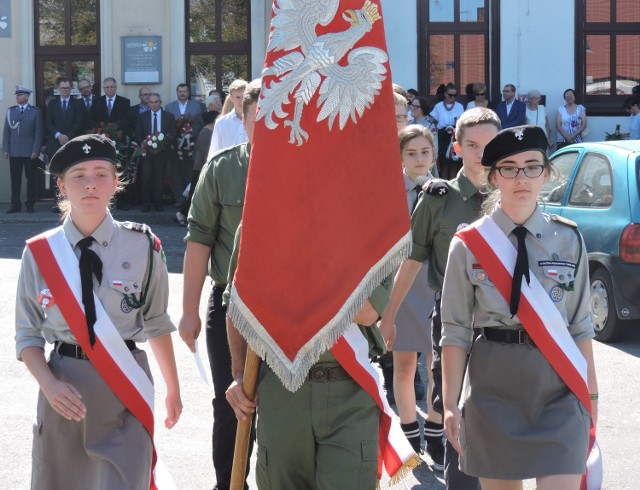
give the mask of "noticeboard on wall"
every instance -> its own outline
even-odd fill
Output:
[[[121,41],[122,79],[122,84],[160,84],[162,81],[162,41],[161,36],[122,36]]]

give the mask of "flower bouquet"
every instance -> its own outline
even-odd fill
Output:
[[[176,126],[178,138],[175,148],[176,153],[179,160],[183,160],[186,158],[192,158],[194,153],[195,145],[193,134],[192,135],[194,118],[186,114],[185,114],[176,119]]]
[[[155,133],[147,136],[142,142],[142,150],[143,154],[149,153],[152,154],[156,154],[168,148],[171,144],[170,137],[160,132]]]
[[[99,122],[97,126],[87,131],[87,134],[99,134],[111,140],[115,143],[117,159],[117,167],[120,171],[125,165],[127,154],[126,136],[123,130],[122,131],[116,123],[108,122]]]

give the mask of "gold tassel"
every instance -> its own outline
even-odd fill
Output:
[[[398,484],[403,481],[406,476],[423,463],[423,461],[418,455],[414,453],[414,455],[410,457],[389,481],[388,487],[392,487]],[[381,490],[381,483],[379,478],[376,483],[376,490]]]

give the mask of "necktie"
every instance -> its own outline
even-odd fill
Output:
[[[512,316],[516,314],[518,310],[520,299],[521,286],[523,275],[526,279],[527,284],[530,284],[530,279],[528,263],[528,258],[525,240],[527,233],[527,229],[521,225],[514,228],[512,233],[516,236],[518,245],[516,262],[513,276],[510,303],[510,312]]]
[[[63,112],[66,112],[67,108],[67,100],[63,100],[62,103]]]
[[[158,132],[157,115],[157,112],[154,112],[153,115],[153,134],[159,133]]]
[[[24,106],[21,106],[20,111],[21,116],[24,112]]]
[[[94,239],[92,236],[81,239],[77,244],[81,251],[79,263],[80,271],[82,294],[82,302],[84,306],[89,336],[90,344],[92,348],[95,343],[95,338],[94,325],[96,321],[96,314],[93,290],[93,281],[92,276],[95,275],[99,284],[101,284],[102,276],[102,262],[96,253],[89,248]]]
[[[108,115],[110,116],[110,115],[112,111],[112,100],[110,99],[108,99],[107,104]]]
[[[92,99],[89,98],[85,99],[85,104],[88,111],[91,107],[91,100]]]
[[[420,185],[416,185],[413,190],[416,192],[416,197],[412,207],[411,214],[412,214],[416,207],[418,202],[419,195],[422,190],[422,186]]]

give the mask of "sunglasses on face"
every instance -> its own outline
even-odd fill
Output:
[[[447,93],[446,96],[449,97],[456,97],[457,95],[456,93],[452,94],[451,93]]]
[[[478,96],[485,96],[486,93],[484,92],[480,92],[482,93],[476,93],[473,95]]]

